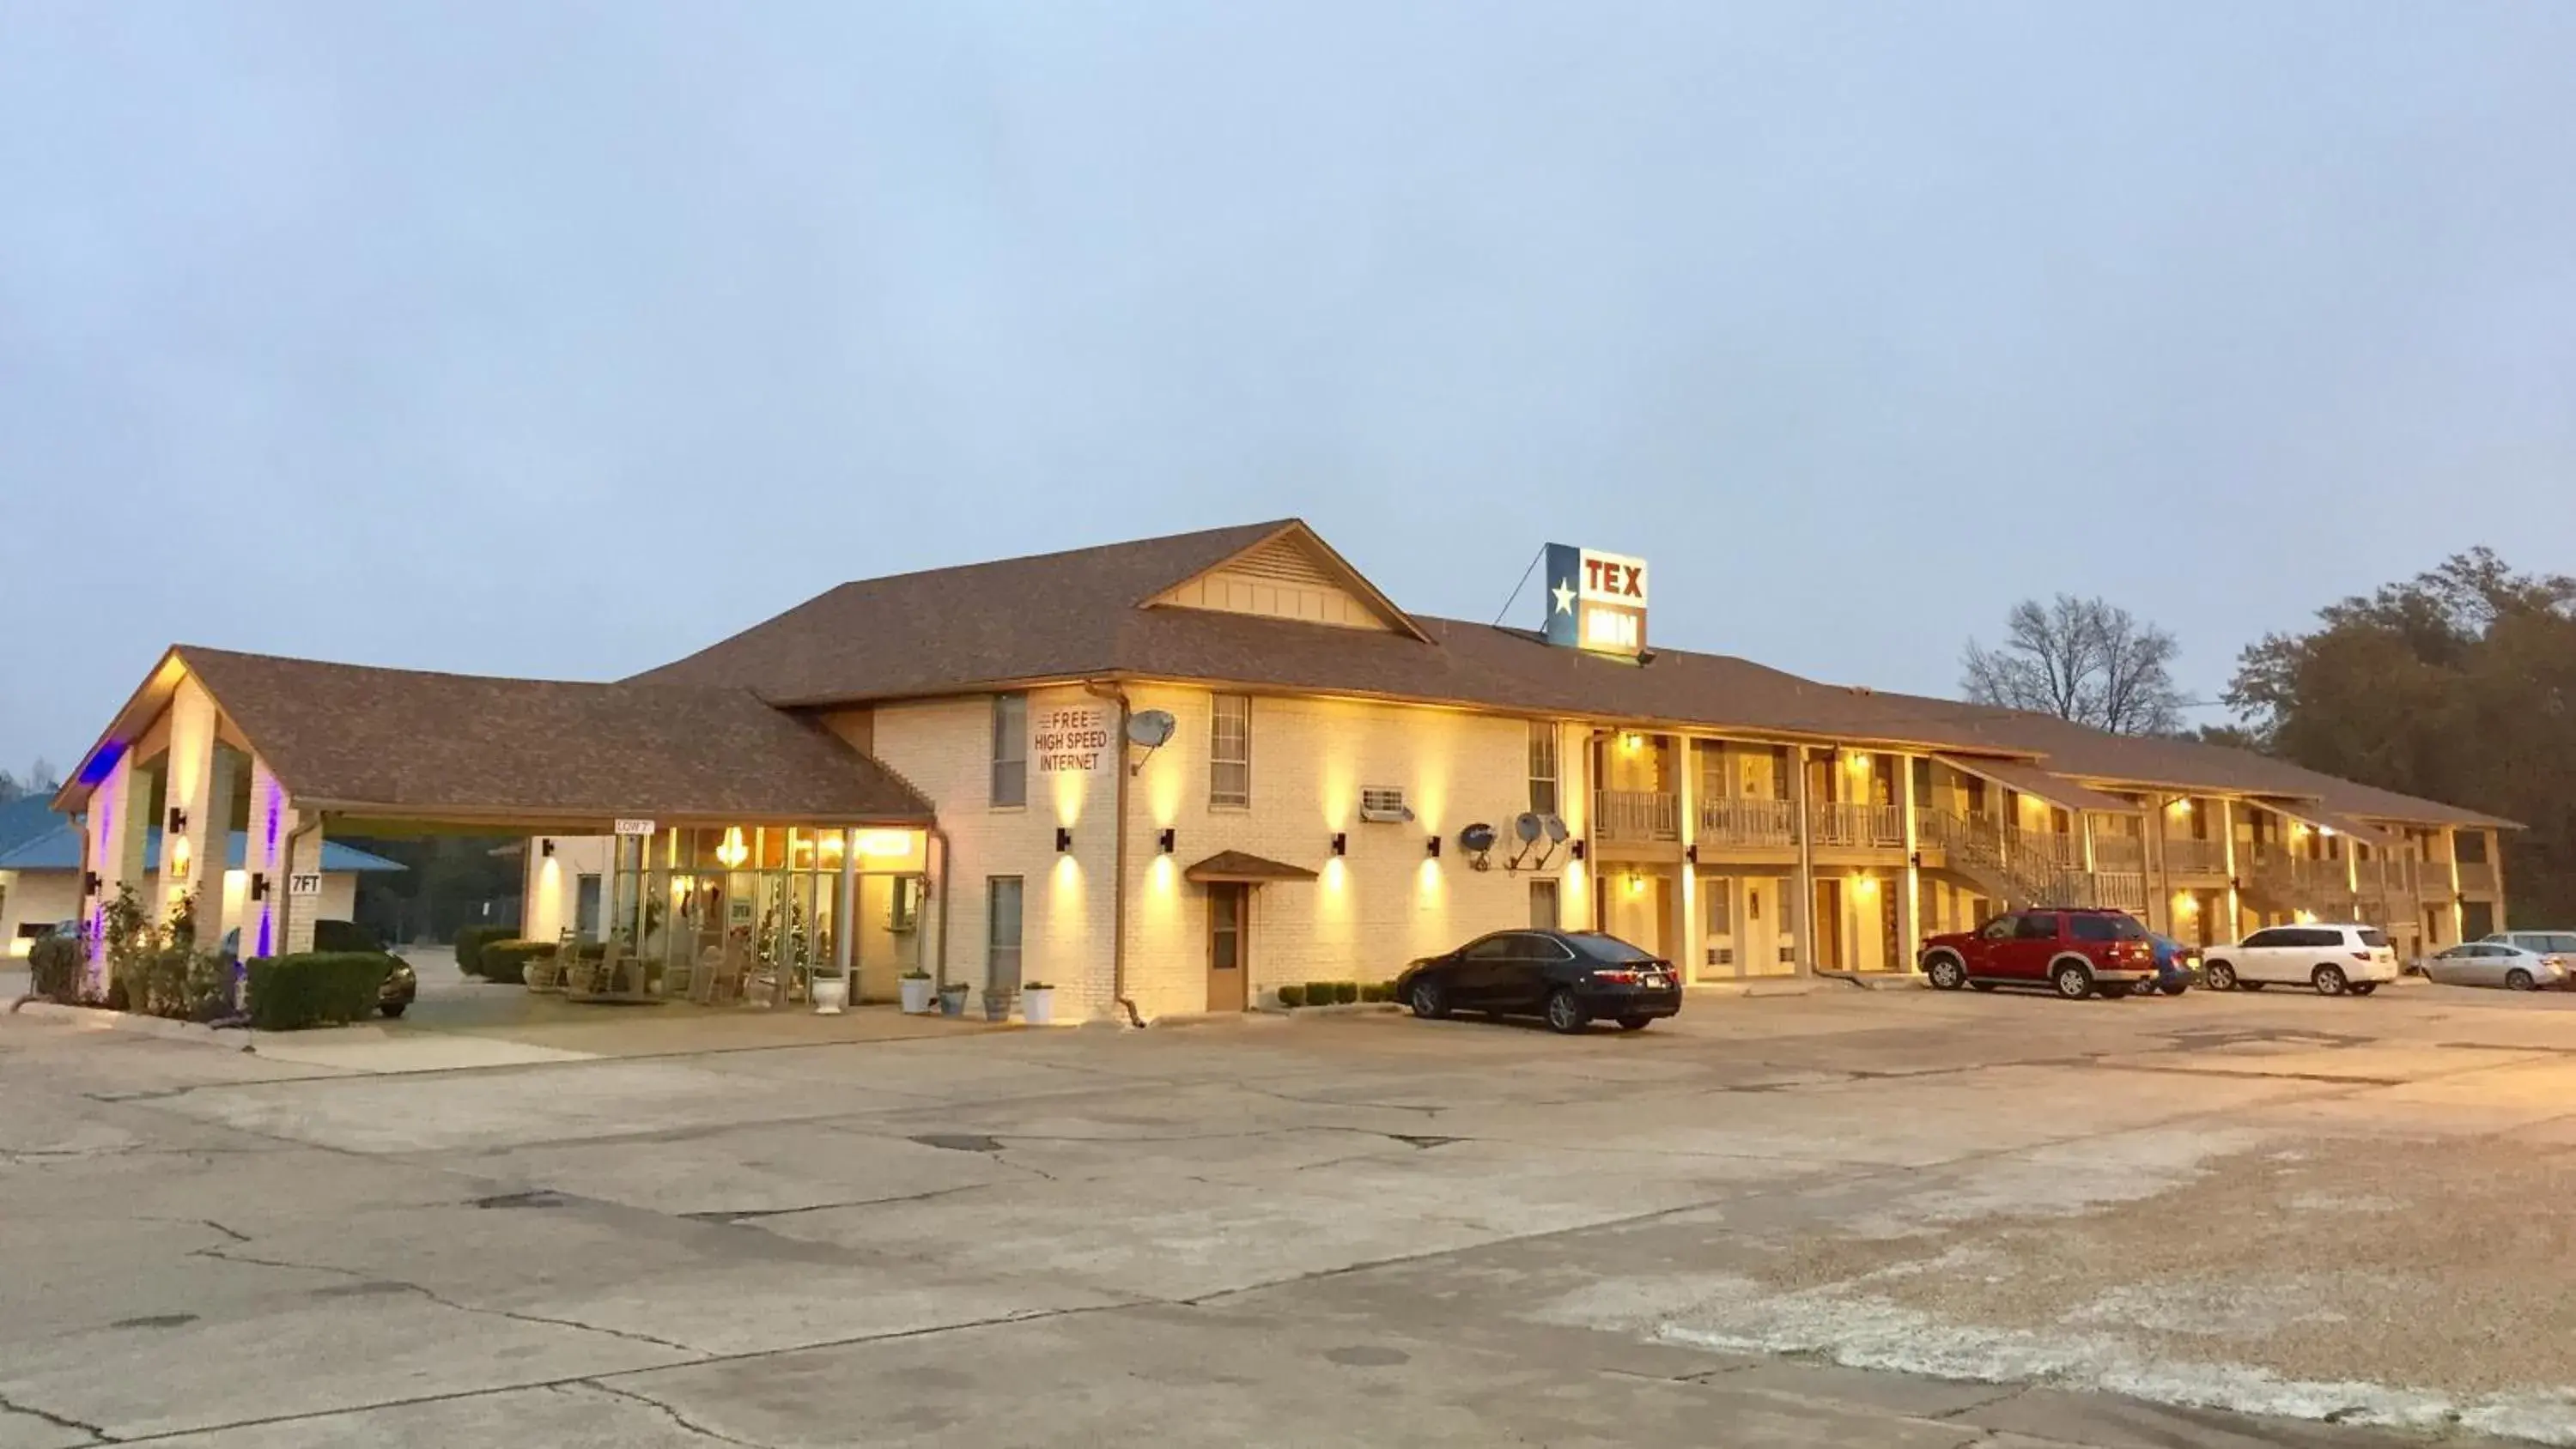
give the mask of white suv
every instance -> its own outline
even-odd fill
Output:
[[[2273,983],[2311,985],[2320,995],[2370,995],[2381,982],[2398,979],[2400,972],[2394,951],[2382,930],[2365,924],[2316,923],[2262,929],[2231,945],[2211,947],[2205,954],[2204,979],[2210,988],[2258,990]]]

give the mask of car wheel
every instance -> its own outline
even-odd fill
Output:
[[[1626,1016],[1618,1019],[1617,1025],[1623,1032],[1634,1032],[1643,1030],[1651,1024],[1652,1018],[1641,1016]]]
[[[2346,993],[2349,980],[2340,968],[2331,964],[2317,966],[2312,974],[2312,983],[2317,993],[2322,996],[2339,996]]]
[[[1926,974],[1931,985],[1937,989],[1956,990],[1966,985],[1967,979],[1963,965],[1957,957],[1945,954],[1934,957],[1926,966]]]
[[[1545,1018],[1549,1027],[1557,1032],[1569,1034],[1582,1032],[1589,1023],[1589,1016],[1569,988],[1559,988],[1548,997],[1545,1010]]]
[[[382,1003],[378,1009],[385,1018],[398,1018],[402,1016],[407,1008],[408,1003]]]
[[[2380,983],[2372,982],[2354,983],[2350,988],[2353,995],[2365,997],[2372,995],[2378,988]]]
[[[2507,973],[2506,983],[2509,988],[2519,991],[2530,991],[2538,989],[2536,981],[2530,972],[2521,968],[2514,968]]]
[[[2069,960],[2052,969],[2051,980],[2059,995],[2068,999],[2082,999],[2092,994],[2094,987],[2092,975],[2088,967]]]
[[[1412,1012],[1418,1018],[1435,1020],[1444,1019],[1449,1015],[1450,1007],[1444,991],[1435,980],[1424,979],[1416,982],[1409,991],[1409,1005]]]
[[[2205,981],[2209,989],[2221,991],[2234,989],[2238,984],[2238,979],[2231,965],[2225,961],[2209,962],[2205,968]]]

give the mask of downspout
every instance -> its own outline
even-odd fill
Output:
[[[938,844],[938,866],[934,888],[938,905],[938,939],[935,960],[935,986],[943,990],[949,983],[949,901],[952,885],[952,847],[947,833],[935,816],[928,828],[929,837]]]
[[[1116,702],[1119,713],[1115,734],[1115,793],[1113,817],[1115,843],[1112,930],[1113,1003],[1126,1016],[1128,1025],[1141,1028],[1144,1024],[1135,1003],[1128,997],[1125,982],[1125,940],[1127,928],[1127,888],[1129,841],[1129,806],[1131,769],[1126,760],[1127,732],[1133,707],[1122,685],[1113,682],[1085,681],[1084,690],[1095,697]]]

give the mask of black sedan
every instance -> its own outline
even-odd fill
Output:
[[[1655,1019],[1677,1015],[1681,1004],[1680,978],[1670,963],[1620,939],[1602,933],[1531,929],[1500,932],[1481,937],[1446,955],[1415,961],[1398,977],[1397,995],[1419,1017],[1441,1019],[1457,1010],[1502,1015],[1539,1015],[1558,1032],[1579,1033],[1595,1019],[1613,1019],[1623,1030],[1638,1031]]]

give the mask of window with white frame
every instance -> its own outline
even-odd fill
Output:
[[[1250,802],[1250,697],[1237,694],[1217,694],[1212,699],[1210,805],[1247,808]]]
[[[986,983],[987,991],[1017,991],[1022,980],[1023,878],[1016,876],[988,877],[988,938]]]
[[[1016,807],[1026,805],[1028,728],[1026,695],[1013,693],[993,697],[990,805]]]
[[[1529,810],[1541,816],[1560,814],[1558,750],[1558,729],[1554,721],[1531,721],[1528,725]]]

